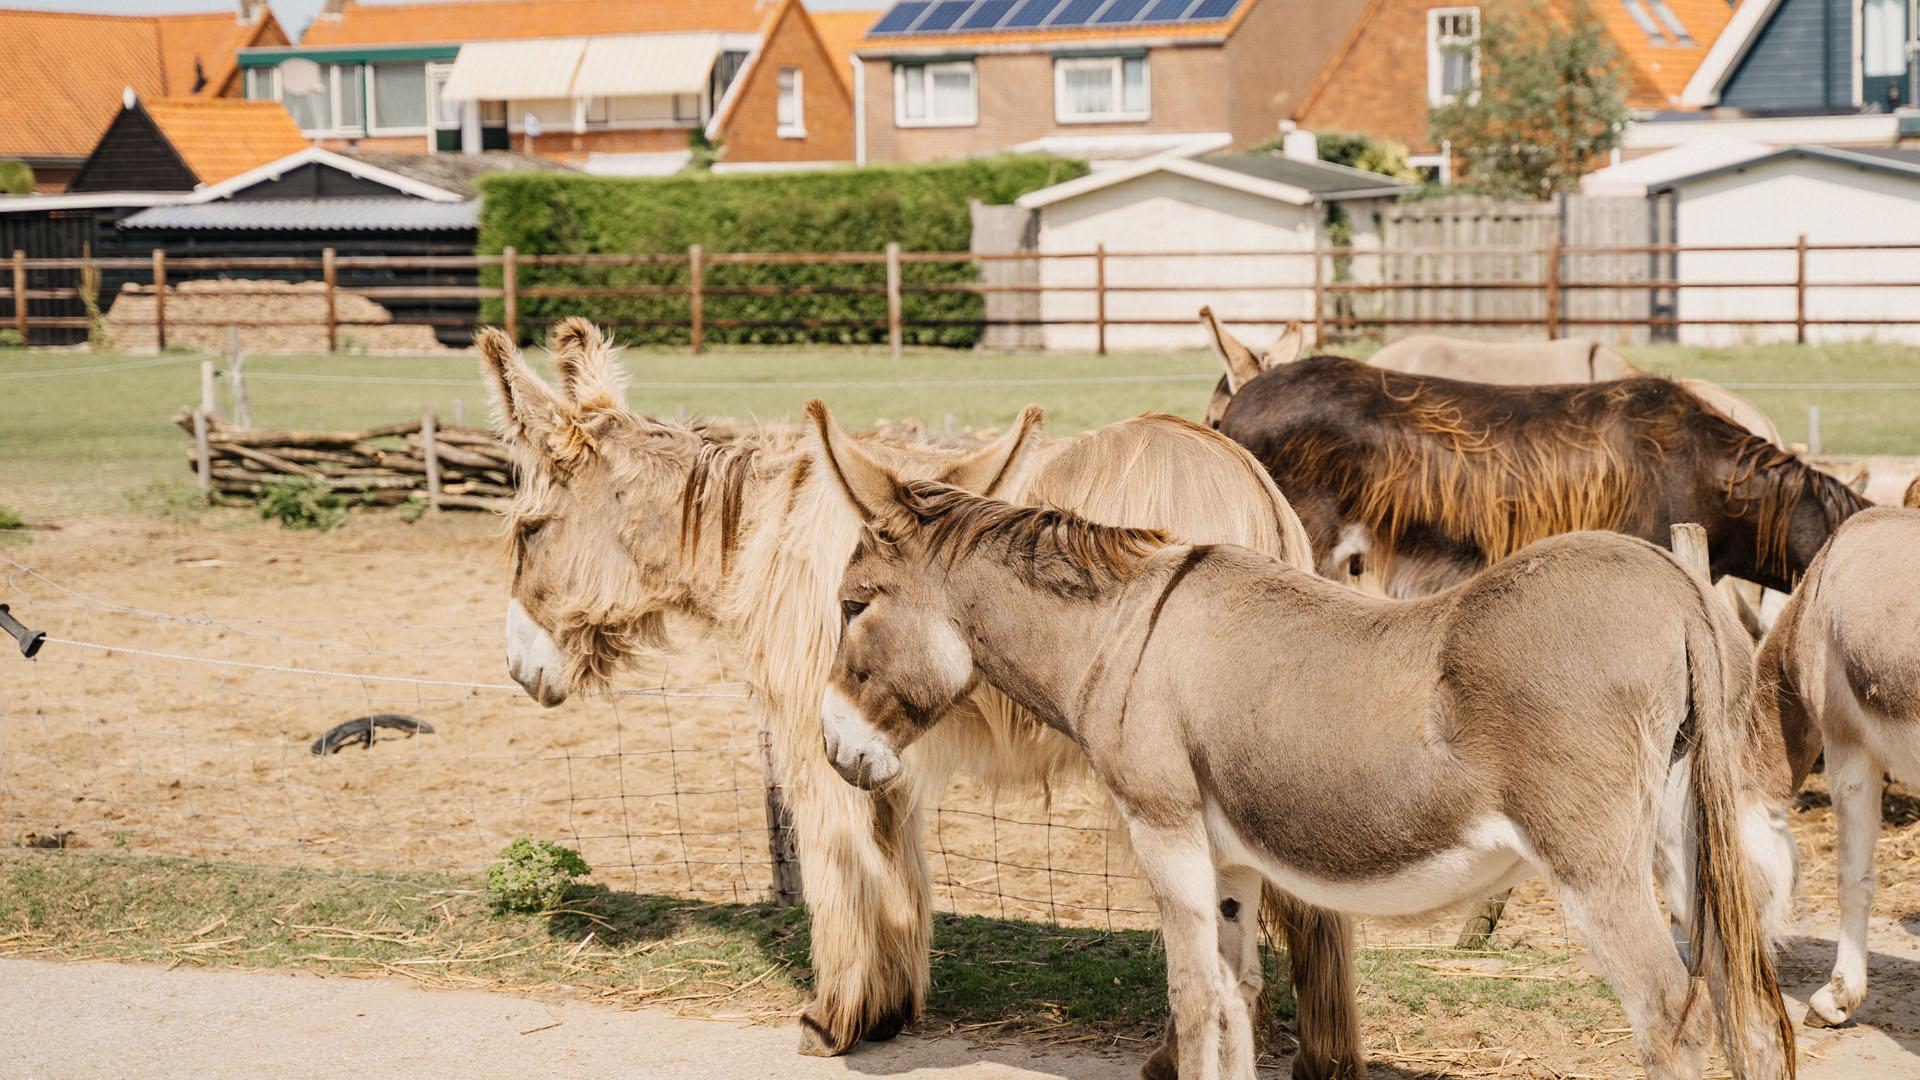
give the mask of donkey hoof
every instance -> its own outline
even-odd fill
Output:
[[[1839,998],[1840,994],[1830,982],[1810,998],[1804,1022],[1810,1028],[1839,1027],[1849,1022],[1853,1009],[1840,1005]]]
[[[1140,1070],[1140,1080],[1178,1080],[1177,1058],[1171,1043],[1164,1043],[1153,1051]]]
[[[856,1039],[837,1039],[826,1025],[815,1017],[813,1005],[808,1005],[799,1018],[801,1034],[798,1050],[801,1055],[817,1057],[831,1057],[845,1054]]]
[[[880,1016],[863,1036],[867,1042],[884,1042],[892,1040],[905,1028],[910,1019],[910,1006],[902,1005]]]

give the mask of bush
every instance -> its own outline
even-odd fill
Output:
[[[487,255],[512,245],[520,255],[615,253],[683,254],[696,242],[708,252],[882,252],[890,240],[913,252],[965,252],[972,238],[968,199],[1003,205],[1029,191],[1086,174],[1083,162],[1023,155],[914,166],[848,168],[781,174],[693,174],[661,179],[621,179],[547,173],[499,174],[481,180],[485,201],[478,248]],[[703,278],[707,289],[758,285],[776,295],[705,295],[707,339],[715,343],[872,343],[886,340],[884,295],[835,293],[835,287],[884,285],[884,265],[744,266],[709,264]],[[626,297],[520,297],[521,333],[530,339],[536,327],[576,313],[621,328],[621,339],[635,343],[685,343],[690,310],[684,293]],[[907,340],[915,344],[970,345],[978,338],[983,306],[977,294],[908,292],[903,300]],[[563,285],[688,286],[687,266],[520,266],[517,279],[522,288]],[[906,284],[972,281],[975,271],[967,264],[907,263],[902,270]],[[812,320],[804,327],[726,327],[716,321]],[[501,301],[488,300],[482,318],[497,324],[504,314]],[[498,269],[483,272],[483,285],[500,286]]]
[[[276,520],[286,529],[327,531],[343,523],[347,516],[347,504],[343,498],[318,480],[302,477],[264,485],[260,490],[259,512],[262,518]]]
[[[19,512],[3,504],[0,504],[0,530],[17,530],[25,527],[24,519]]]
[[[26,162],[15,159],[0,160],[0,195],[32,195],[36,189],[36,179],[33,169]]]
[[[25,346],[25,340],[16,328],[0,329],[0,348],[21,348]]]
[[[486,873],[486,891],[496,910],[535,913],[553,910],[562,904],[577,878],[589,874],[590,868],[578,852],[552,842],[519,838],[503,849],[498,861],[488,866]]]

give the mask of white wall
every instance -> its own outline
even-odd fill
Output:
[[[1920,178],[1904,178],[1824,161],[1792,158],[1700,181],[1680,189],[1677,238],[1682,245],[1793,243],[1804,232],[1810,244],[1920,242]],[[1679,259],[1679,281],[1792,283],[1797,270],[1794,252],[1750,253],[1683,253]],[[1795,291],[1790,287],[1681,290],[1681,318],[1794,318]],[[1920,318],[1920,289],[1808,288],[1807,316],[1855,319]],[[1807,265],[1808,283],[1850,280],[1920,281],[1920,251],[1809,252]],[[1682,325],[1682,343],[1710,345],[1794,339],[1794,326]],[[1809,341],[1871,338],[1920,342],[1920,326],[1809,326]]]
[[[1324,209],[1294,206],[1170,174],[1155,173],[1042,209],[1038,245],[1041,252],[1090,252],[1102,242],[1111,251],[1305,251],[1313,247]],[[1165,326],[1108,326],[1108,349],[1206,348],[1208,342],[1197,320],[1197,309],[1206,304],[1258,346],[1266,345],[1288,318],[1307,318],[1311,308],[1311,259],[1294,257],[1215,257],[1132,259],[1111,256],[1105,261],[1108,286],[1242,285],[1290,287],[1283,290],[1222,288],[1203,291],[1108,292],[1106,313],[1109,318],[1162,318],[1179,321]],[[1045,319],[1092,318],[1096,306],[1093,292],[1043,292],[1040,312]],[[1095,274],[1093,259],[1042,260],[1041,279],[1046,286],[1091,285]],[[1046,325],[1043,336],[1047,349],[1093,350],[1097,331],[1088,325]]]

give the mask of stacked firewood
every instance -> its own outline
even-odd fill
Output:
[[[392,506],[429,500],[428,442],[421,419],[359,431],[311,432],[230,427],[209,416],[207,437],[213,493],[220,501],[253,501],[267,485],[302,479],[315,481],[355,505]],[[487,427],[438,427],[431,436],[439,483],[438,505],[445,509],[497,510],[513,493],[511,467],[506,449]],[[190,434],[194,426],[191,410],[181,409],[175,421]],[[188,448],[188,468],[198,470],[197,451]]]

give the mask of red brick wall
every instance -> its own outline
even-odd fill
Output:
[[[1429,0],[1389,0],[1368,25],[1320,95],[1296,119],[1303,129],[1359,131],[1376,137],[1403,141],[1414,153],[1431,153],[1436,149],[1429,135],[1427,89],[1427,11],[1432,7],[1451,6]]]
[[[793,3],[767,37],[760,54],[747,73],[719,137],[726,162],[853,161],[855,153],[851,91],[842,82],[802,8]],[[781,68],[798,68],[801,73],[803,138],[784,138],[778,134],[778,87]]]
[[[1367,4],[1364,0],[1257,0],[1224,48],[1230,92],[1229,127],[1237,149],[1266,142],[1278,136],[1278,122],[1295,111],[1312,81]]]

